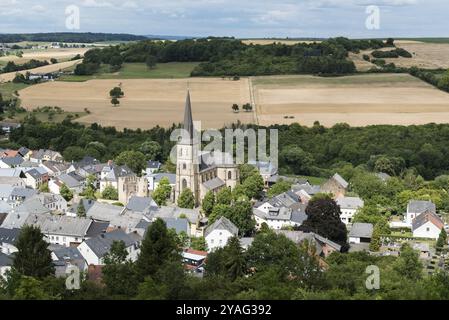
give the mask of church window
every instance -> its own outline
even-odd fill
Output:
[[[182,188],[183,190],[187,188],[187,183],[186,179],[183,179],[182,184]]]
[[[183,170],[186,170],[186,163],[183,163]]]
[[[230,170],[228,173],[228,179],[232,179],[232,173]]]

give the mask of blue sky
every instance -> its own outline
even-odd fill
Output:
[[[65,26],[66,17],[65,10],[68,5],[77,5],[80,10],[80,32],[114,32],[121,33],[170,35],[260,37],[327,37],[332,36],[365,37],[420,37],[424,36],[449,37],[449,1],[445,0],[145,0],[0,0],[0,33],[35,32],[55,32],[68,31]],[[380,9],[380,30],[369,30],[364,26],[367,16],[366,9],[367,5],[377,5]]]

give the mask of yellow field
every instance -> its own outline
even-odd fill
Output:
[[[127,128],[151,128],[157,125],[166,126],[182,122],[186,92],[189,86],[191,93],[194,120],[201,120],[203,128],[219,128],[239,120],[244,123],[250,123],[254,121],[254,114],[241,111],[238,115],[232,111],[231,106],[235,103],[241,105],[250,102],[250,94],[248,79],[243,79],[239,81],[223,80],[219,78],[209,79],[195,78],[193,79],[171,79],[155,80],[151,79],[125,80],[92,80],[84,82],[63,82],[59,81],[32,86],[20,91],[20,95],[23,107],[30,109],[42,106],[58,106],[69,112],[80,112],[88,108],[91,114],[79,120],[85,123],[92,123],[96,122],[106,126],[114,126],[120,129]],[[120,107],[112,107],[110,102],[109,91],[120,83],[125,94],[124,98],[120,99]]]
[[[13,55],[0,57],[0,60],[5,61],[12,61],[18,64],[22,64],[27,62],[32,59],[44,61],[45,60],[49,61],[50,59],[54,58],[58,60],[65,60],[70,59],[74,57],[79,54],[79,55],[83,56],[85,52],[91,48],[62,48],[60,49],[33,50],[24,50],[22,57],[12,56]]]
[[[310,76],[273,77],[253,78],[254,95],[257,106],[257,115],[258,123],[262,125],[299,123],[311,126],[316,120],[326,126],[331,126],[337,123],[345,122],[353,126],[362,126],[378,124],[397,124],[402,125],[433,123],[449,123],[449,95],[409,75],[397,74],[373,74],[347,77],[331,78],[321,78]]]
[[[48,73],[66,69],[71,67],[77,64],[82,62],[82,59],[78,60],[70,61],[60,63],[52,64],[38,68],[21,71],[18,73],[25,74],[28,72],[35,73]],[[11,81],[15,78],[16,72],[10,72],[12,73],[8,73],[0,74],[0,83],[2,82],[6,82]]]

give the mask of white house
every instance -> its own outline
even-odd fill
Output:
[[[40,193],[36,195],[36,196],[46,208],[53,212],[55,211],[58,212],[64,213],[67,211],[68,207],[67,202],[61,195],[49,193]]]
[[[370,243],[371,241],[373,230],[373,225],[368,223],[354,223],[351,228],[350,232],[349,233],[349,243],[351,244]]]
[[[439,235],[441,231],[444,227],[444,223],[438,215],[430,210],[427,211],[419,215],[413,220],[412,225],[413,237],[424,238],[438,239]]]
[[[352,223],[352,220],[357,211],[364,206],[364,201],[361,199],[357,197],[339,197],[336,201],[339,206],[340,206],[341,216],[340,214],[341,221],[347,225]]]
[[[231,221],[224,217],[222,217],[216,221],[205,230],[205,239],[207,244],[208,252],[211,252],[219,248],[225,247],[229,239],[233,237],[238,235],[238,229]]]
[[[167,178],[169,181],[170,185],[173,191],[176,185],[176,174],[162,173],[155,173],[153,174],[149,174],[147,175],[148,185],[148,190],[150,191],[154,191],[158,187],[160,182],[163,178]]]
[[[11,255],[13,253],[18,251],[17,247],[15,245],[16,240],[17,240],[20,233],[20,229],[16,228],[9,229],[5,228],[0,228],[0,252],[7,255]]]
[[[426,201],[410,200],[407,206],[406,221],[406,223],[410,226],[412,226],[413,220],[424,212],[429,211],[436,213],[436,207],[434,203],[430,201]]]
[[[155,172],[159,171],[162,166],[162,164],[158,161],[148,161],[147,164],[145,172],[147,175],[154,174]]]
[[[26,175],[25,181],[26,185],[34,189],[38,189],[44,184],[48,181],[48,174],[44,168],[34,168],[26,172],[25,173],[25,177]]]
[[[39,227],[44,235],[44,239],[51,244],[55,244],[62,245],[67,247],[79,244],[86,238],[89,229],[92,223],[92,219],[82,218],[77,218],[65,216],[57,216],[46,214],[30,214],[26,220],[24,225],[33,225]]]
[[[116,241],[123,241],[128,253],[127,260],[136,261],[140,252],[140,246],[142,239],[142,237],[136,233],[125,233],[121,228],[113,231],[105,233],[93,238],[91,238],[81,243],[77,248],[86,261],[88,265],[104,265],[104,256],[109,252],[113,242]]]
[[[260,229],[264,223],[271,229],[275,230],[279,230],[285,227],[292,227],[299,226],[307,219],[307,215],[305,213],[305,205],[299,205],[297,210],[293,210],[292,208],[288,208],[284,207],[278,208],[273,207],[266,211],[263,211],[256,208],[253,209],[253,215],[255,219],[257,228]]]

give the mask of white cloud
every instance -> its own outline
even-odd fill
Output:
[[[93,8],[110,7],[113,5],[109,2],[98,0],[83,0],[82,5],[82,6],[87,7]]]

